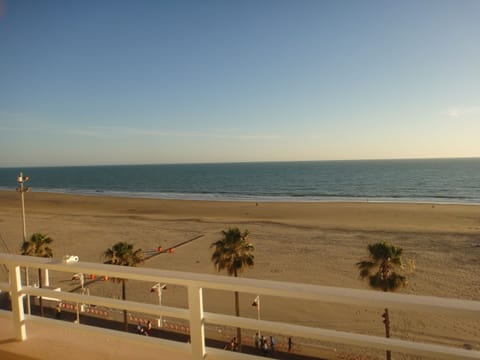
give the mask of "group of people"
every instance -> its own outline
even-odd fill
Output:
[[[256,332],[254,339],[255,347],[261,351],[266,356],[269,352],[273,354],[275,351],[275,339],[271,335],[268,340],[265,336],[261,336],[257,333]]]
[[[264,335],[260,336],[258,332],[254,335],[254,341],[255,347],[265,355],[271,354],[275,353],[275,340],[273,336],[269,336],[267,339]],[[228,349],[235,352],[239,350],[239,345],[237,337],[233,337],[230,342],[230,344],[227,344],[224,349],[226,350]],[[292,340],[290,336],[288,339],[288,352],[291,352],[292,348]]]
[[[141,335],[150,336],[152,325],[151,321],[149,320],[146,325],[147,326],[144,326],[140,323],[138,323],[137,328],[137,334]]]

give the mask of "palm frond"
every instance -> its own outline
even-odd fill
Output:
[[[394,291],[407,283],[406,277],[395,272],[396,269],[402,270],[402,255],[403,249],[395,246],[384,241],[368,245],[369,257],[371,259],[358,262],[356,264],[360,271],[360,277],[363,279],[367,278],[370,287],[383,290],[384,291]]]
[[[222,238],[211,244],[210,248],[214,248],[211,259],[217,271],[226,270],[229,275],[235,275],[242,272],[245,268],[254,266],[254,257],[252,253],[255,248],[251,243],[247,242],[247,238],[249,234],[248,230],[246,230],[242,233],[239,228],[229,228],[231,229],[221,231]]]
[[[52,243],[53,239],[44,234],[38,233],[33,233],[29,240],[23,242],[21,248],[21,254],[23,255],[41,257],[49,258],[53,257],[53,251],[48,245]]]
[[[134,250],[134,245],[126,242],[118,242],[103,252],[104,263],[107,264],[125,266],[130,266],[134,267],[144,262],[143,254],[141,249]]]

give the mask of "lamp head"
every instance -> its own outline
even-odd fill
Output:
[[[167,285],[166,284],[162,284],[158,283],[153,286],[152,285],[151,292],[159,291],[162,290],[167,289]]]

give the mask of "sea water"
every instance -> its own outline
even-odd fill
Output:
[[[376,201],[480,204],[480,158],[464,159],[378,160],[294,162],[268,162],[244,163],[142,165],[0,168],[0,189],[13,190],[17,185],[16,179],[20,171],[31,178],[27,184],[33,191],[78,194],[173,199],[257,201]]]

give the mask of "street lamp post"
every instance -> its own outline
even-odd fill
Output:
[[[24,193],[30,191],[30,187],[24,187],[24,183],[28,181],[30,177],[26,176],[23,176],[22,172],[20,172],[19,177],[18,175],[17,181],[19,185],[16,190],[20,193],[21,197],[22,212],[23,230],[23,237],[24,243],[26,240],[26,227],[25,212],[24,197]]]
[[[84,273],[77,273],[72,276],[72,280],[78,280],[80,281],[81,289],[82,294],[84,294],[86,289],[84,285],[85,283],[85,278]]]
[[[257,319],[259,322],[260,318],[260,296],[258,295],[254,300],[252,304],[256,309],[257,313]],[[258,331],[258,335],[260,338],[260,328]]]
[[[157,292],[158,298],[158,302],[161,307],[162,304],[162,291],[167,289],[167,288],[166,284],[157,283],[151,288],[151,292]],[[157,321],[157,327],[160,328],[163,326],[162,323],[162,317],[161,315]]]
[[[22,213],[23,229],[23,240],[25,243],[27,238],[26,231],[25,207],[24,202],[24,193],[30,191],[30,187],[24,187],[24,183],[29,180],[29,176],[23,176],[21,171],[17,178],[18,186],[16,189],[20,194],[21,198]],[[29,272],[28,267],[25,270],[25,278],[26,286],[29,287]],[[31,313],[30,296],[27,295],[27,309],[29,316]]]
[[[85,274],[83,273],[77,273],[72,276],[72,280],[78,280],[80,281],[81,289],[81,294],[84,295],[90,295],[89,290],[89,288],[84,286],[85,284]],[[77,302],[75,310],[76,312],[76,317],[74,321],[76,324],[80,324],[80,312],[85,312],[85,308],[86,308],[84,303],[81,304]],[[68,259],[73,258],[71,257],[75,258],[75,256],[73,256],[67,255]],[[77,260],[78,262],[78,258],[77,256]]]

